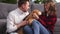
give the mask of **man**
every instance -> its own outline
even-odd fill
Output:
[[[18,3],[18,8],[10,12],[7,18],[7,32],[10,34],[17,34],[19,33],[15,32],[17,29],[25,25],[27,25],[28,22],[27,21],[23,21],[23,19],[30,13],[28,12],[29,6],[29,0],[19,0]]]

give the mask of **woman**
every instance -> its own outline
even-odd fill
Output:
[[[51,34],[53,34],[54,30],[54,27],[57,20],[56,12],[55,3],[52,1],[48,1],[46,2],[44,8],[45,6],[45,12],[41,14],[43,15],[40,16],[40,19],[38,20],[46,29],[50,31]]]

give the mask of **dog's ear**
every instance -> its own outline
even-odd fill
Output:
[[[42,14],[39,10],[38,13],[38,15],[41,15]]]
[[[41,11],[37,10],[34,12],[38,14],[36,15],[41,15]]]
[[[37,15],[41,15],[42,14],[41,11],[40,11],[37,9],[36,9],[32,11],[32,13],[36,13]]]

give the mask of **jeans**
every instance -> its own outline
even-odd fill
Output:
[[[39,21],[35,20],[33,20],[32,24],[32,28],[28,26],[25,26],[24,29],[25,33],[28,34],[34,34],[32,33],[37,34],[50,34],[50,33]],[[33,27],[33,31],[32,29]]]
[[[32,28],[28,25],[27,25],[22,29],[24,30],[24,34],[33,34],[33,32]]]
[[[34,34],[50,34],[50,33],[39,21],[35,20],[32,22],[32,25],[34,30]]]

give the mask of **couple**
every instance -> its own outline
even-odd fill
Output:
[[[47,4],[47,5],[45,5],[45,10],[46,8],[47,10],[43,13],[41,13],[43,14],[39,16],[40,18],[36,20],[33,20],[32,25],[32,27],[31,27],[28,25],[27,24],[28,22],[27,21],[23,21],[23,19],[30,13],[27,11],[29,8],[29,0],[19,0],[18,3],[18,8],[10,12],[7,18],[7,32],[10,34],[18,34],[18,33],[14,31],[23,26],[24,26],[23,30],[24,28],[24,33],[27,34],[51,34],[52,33],[53,34],[53,30],[51,29],[54,29],[54,25],[56,21],[56,17],[55,12],[53,16],[49,14],[51,14],[51,13],[48,12],[51,10],[47,11],[48,10],[47,7],[46,6],[47,6],[50,7],[48,5],[50,3],[44,3]],[[53,14],[54,10],[52,10],[52,12]],[[49,2],[50,2],[50,1],[49,0]],[[48,15],[48,16],[47,17],[47,15]],[[51,17],[51,18],[50,19],[50,17]],[[54,19],[54,20],[53,21],[53,19]],[[51,23],[51,24],[50,25],[50,23]]]

